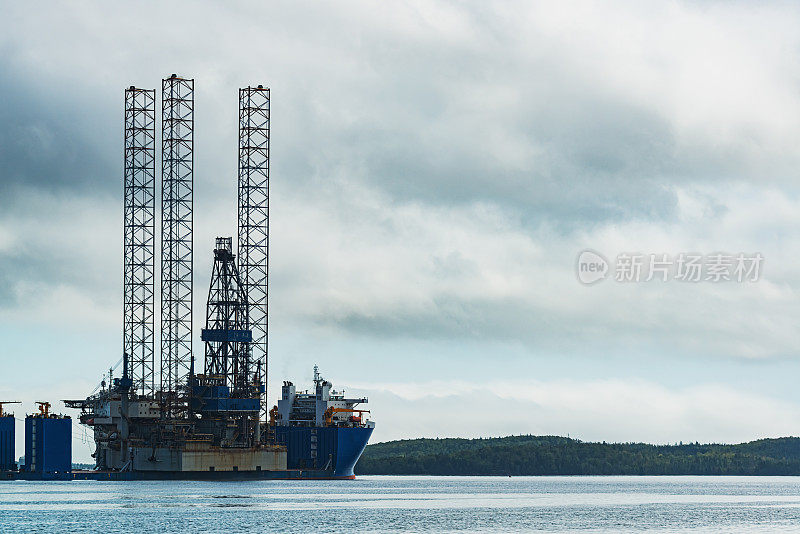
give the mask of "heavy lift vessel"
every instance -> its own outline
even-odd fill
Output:
[[[89,471],[72,471],[69,478],[127,480],[143,479],[354,478],[353,469],[375,427],[359,406],[367,403],[367,398],[345,398],[314,370],[314,389],[299,393],[291,382],[284,382],[281,398],[273,409],[266,410],[269,138],[269,89],[259,85],[239,90],[238,254],[234,254],[233,237],[216,238],[204,328],[200,336],[204,345],[203,372],[198,371],[192,347],[192,267],[193,130],[194,81],[174,75],[162,81],[161,318],[160,385],[155,384],[154,316],[155,240],[155,90],[132,88],[125,90],[125,261],[122,377],[102,381],[98,391],[83,400],[65,400],[65,406],[81,410],[80,422],[94,431],[96,469]]]

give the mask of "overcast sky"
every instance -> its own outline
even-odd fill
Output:
[[[2,3],[0,17],[0,396],[26,401],[18,416],[35,402],[87,395],[121,353],[123,88],[132,85],[153,89],[170,73],[195,78],[195,317],[202,318],[215,235],[235,235],[237,88],[259,83],[271,87],[270,401],[274,403],[280,380],[310,381],[314,362],[336,386],[370,397],[378,441],[416,436],[478,436],[533,433],[612,441],[737,441],[800,433],[798,298],[800,243],[800,9],[790,3],[670,2],[363,2],[309,3],[294,2],[48,3]],[[585,287],[575,277],[576,256],[588,247],[613,260],[619,253],[760,253],[764,258],[760,280],[751,283],[603,282]],[[90,447],[76,441],[76,459],[86,459]]]

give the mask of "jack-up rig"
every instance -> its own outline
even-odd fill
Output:
[[[313,391],[298,392],[292,382],[284,382],[281,398],[273,409],[267,411],[267,299],[268,293],[270,90],[261,85],[239,89],[238,233],[235,252],[233,237],[217,237],[202,337],[204,349],[201,372],[192,350],[194,102],[194,80],[173,75],[162,81],[161,110],[160,359],[155,360],[156,316],[156,90],[132,87],[125,90],[124,180],[124,284],[122,377],[114,378],[111,371],[95,393],[82,400],[65,400],[65,406],[81,410],[80,422],[93,430],[96,468],[91,471],[71,471],[69,479],[240,478],[353,478],[353,469],[375,426],[358,406],[367,402],[366,398],[345,398],[315,371]]]

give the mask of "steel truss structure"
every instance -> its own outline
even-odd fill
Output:
[[[245,327],[246,303],[241,280],[232,249],[232,237],[217,237],[214,252],[214,260],[207,304],[206,327],[202,333],[202,339],[206,342],[205,361],[205,378],[212,381],[219,380],[218,384],[229,388],[231,397],[249,398],[253,396],[254,375],[248,357],[249,343],[252,338],[251,332]]]
[[[181,78],[174,75],[162,81],[162,193],[161,250],[161,391],[166,392],[175,392],[186,385],[192,364],[192,311],[193,265],[193,136],[194,80]]]
[[[128,357],[124,359],[128,364],[127,375],[133,380],[133,390],[143,395],[152,394],[154,389],[154,311],[155,240],[155,90],[141,89],[132,86],[125,91],[124,170],[124,264],[123,351]]]
[[[269,172],[270,108],[270,89],[260,86],[239,89],[238,206],[238,262],[243,291],[247,305],[245,309],[245,329],[252,330],[252,341],[247,349],[248,366],[256,372],[256,379],[264,385],[264,397],[266,399],[268,335],[268,282]],[[263,402],[265,411],[268,404]]]

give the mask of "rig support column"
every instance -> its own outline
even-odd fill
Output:
[[[255,381],[263,384],[262,398],[266,398],[268,334],[267,314],[268,298],[269,157],[270,123],[270,89],[260,86],[239,89],[238,242],[238,262],[243,291],[247,305],[245,312],[245,328],[252,331],[252,343],[248,346],[249,368],[255,375]],[[263,402],[264,409],[261,418],[266,419],[267,403]]]
[[[162,81],[162,217],[161,240],[161,389],[165,392],[176,392],[178,387],[186,385],[192,362],[193,221],[193,130],[194,80],[181,78],[174,75]]]
[[[155,213],[155,90],[140,89],[132,86],[125,90],[124,175],[124,293],[123,320],[123,354],[128,354],[129,374],[133,381],[133,389],[144,395],[153,393],[154,387],[154,281],[155,241],[154,237]]]

